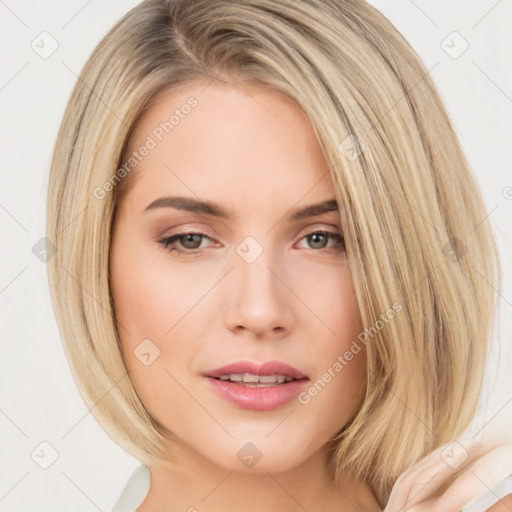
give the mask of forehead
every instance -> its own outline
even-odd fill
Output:
[[[258,84],[231,85],[215,83],[194,83],[164,92],[145,111],[135,126],[128,150],[127,158],[134,152],[140,153],[135,170],[137,177],[131,194],[138,202],[151,200],[158,193],[187,193],[202,197],[215,196],[217,200],[244,201],[248,204],[269,205],[276,200],[296,203],[307,193],[306,203],[325,198],[326,194],[333,195],[333,188],[327,164],[312,127],[305,113],[290,99],[282,93]]]

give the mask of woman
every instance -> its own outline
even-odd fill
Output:
[[[441,101],[420,59],[396,30],[378,11],[362,1],[178,0],[146,0],[127,14],[97,46],[80,76],[65,113],[54,152],[49,185],[47,235],[60,249],[49,265],[52,296],[66,351],[83,397],[107,433],[144,464],[146,487],[129,484],[115,510],[197,510],[459,510],[483,496],[493,512],[511,505],[501,487],[490,498],[486,482],[497,487],[512,472],[510,443],[481,444],[462,436],[474,416],[483,379],[495,301],[500,268],[483,201]]]

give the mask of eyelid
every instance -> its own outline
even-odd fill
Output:
[[[302,234],[298,233],[293,238],[300,237],[299,240],[301,240],[305,237],[311,234],[320,232],[324,232],[335,235],[339,235],[343,236],[343,232],[339,226],[331,226],[326,228],[325,225],[321,227],[311,227],[305,228]],[[192,230],[179,231],[166,235],[162,235],[155,238],[158,239],[168,239],[172,237],[183,237],[187,235],[192,234],[200,235],[204,238],[211,240],[215,238],[200,230]]]
[[[202,237],[202,240],[207,239],[213,241],[212,237],[200,231],[192,231],[179,231],[168,235],[160,236],[155,237],[155,241],[161,245],[165,249],[171,252],[175,251],[179,253],[196,254],[202,253],[205,248],[188,249],[184,249],[173,247],[172,250],[169,248],[171,245],[176,243],[176,241],[188,235],[198,235]]]
[[[162,237],[158,237],[154,240],[170,253],[175,252],[180,255],[191,256],[203,254],[206,248],[205,247],[192,249],[181,248],[174,245],[179,239],[189,235],[197,235],[203,238],[202,240],[207,239],[213,242],[212,237],[199,231],[182,231]],[[304,232],[299,238],[298,243],[302,241],[307,237],[313,234],[321,233],[327,235],[328,241],[333,240],[337,242],[334,246],[329,246],[318,249],[310,249],[314,252],[325,252],[329,253],[333,251],[337,251],[346,250],[345,245],[345,240],[341,230],[332,231],[331,229],[321,228],[316,229],[310,229]]]
[[[332,224],[328,224],[320,222],[316,222],[318,223],[311,224],[304,228],[298,232],[297,237],[303,231],[303,237],[311,233],[322,231],[326,232],[330,232],[330,233],[343,235],[342,229],[340,225]]]

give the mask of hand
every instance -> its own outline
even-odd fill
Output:
[[[512,441],[493,441],[485,443],[476,442],[466,437],[449,443],[432,452],[400,476],[393,487],[389,500],[383,512],[512,512]]]

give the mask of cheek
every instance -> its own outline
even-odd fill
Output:
[[[339,268],[337,273],[331,273],[330,280],[321,281],[324,285],[315,288],[315,292],[308,299],[314,303],[318,317],[325,323],[321,327],[326,334],[319,339],[319,349],[315,355],[319,360],[317,380],[312,385],[304,399],[316,402],[316,406],[325,411],[324,424],[326,429],[342,424],[355,412],[363,397],[367,378],[367,355],[366,346],[358,337],[363,328],[351,275],[347,266]]]
[[[351,274],[346,261],[334,268],[327,267],[319,276],[313,286],[309,284],[305,291],[307,299],[306,303],[311,304],[318,318],[324,325],[325,338],[329,347],[329,351],[343,351],[362,330],[362,324]]]
[[[121,237],[113,244],[111,265],[113,301],[123,343],[132,348],[146,338],[150,338],[158,345],[167,344],[179,328],[188,313],[200,300],[209,284],[208,280],[203,280],[201,276],[193,275],[182,266],[172,264],[171,255],[167,256],[165,249],[151,245],[146,239],[138,241],[133,237]]]
[[[158,419],[158,412],[167,395],[167,390],[173,388],[173,380],[166,371],[166,358],[170,352],[177,358],[182,360],[186,359],[186,355],[179,352],[187,349],[187,344],[172,341],[178,338],[177,333],[180,319],[185,314],[183,296],[178,290],[183,290],[183,277],[176,273],[166,272],[161,263],[156,261],[151,251],[134,241],[133,237],[118,238],[111,248],[111,284],[114,307],[123,356],[132,382],[139,397],[152,416]],[[173,328],[176,323],[178,327]]]
[[[113,242],[111,250],[111,280],[113,301],[123,355],[133,383],[142,401],[151,410],[166,399],[168,393],[180,396],[180,388],[168,373],[169,372],[181,381],[188,370],[202,338],[201,331],[205,329],[204,310],[209,301],[202,299],[211,287],[215,276],[192,272],[183,265],[172,262],[164,249],[150,246],[146,240],[137,240],[134,234],[126,235],[121,234]]]
[[[129,333],[130,342],[135,342],[147,337],[159,339],[172,327],[173,318],[179,309],[179,302],[172,291],[171,282],[165,282],[155,268],[134,265],[130,267],[130,273],[122,276],[113,287],[113,293],[117,320]]]
[[[159,264],[155,260],[148,248],[132,234],[128,236],[122,232],[113,241],[111,251],[111,284],[114,307],[123,356],[133,384],[143,403],[150,408],[163,384],[170,378],[165,373],[162,361],[165,350],[165,333],[169,331],[175,323],[182,307],[175,291],[180,283],[173,282],[173,276],[163,274]]]

